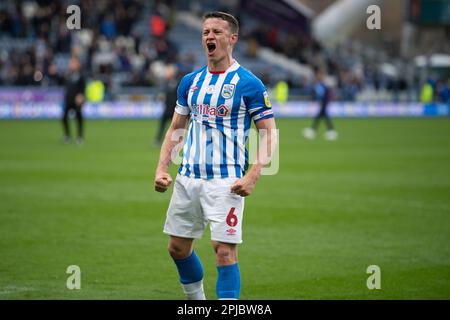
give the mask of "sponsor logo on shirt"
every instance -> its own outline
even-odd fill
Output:
[[[264,99],[266,107],[271,108],[271,104],[267,91],[264,91],[263,96],[264,94]]]
[[[225,117],[228,115],[229,111],[228,107],[224,105],[221,105],[217,107],[208,105],[209,104],[202,104],[198,105],[193,105],[194,113],[196,115],[207,117]]]

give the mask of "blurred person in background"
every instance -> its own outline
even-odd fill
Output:
[[[275,98],[275,101],[281,105],[282,105],[286,104],[289,98],[289,86],[287,82],[283,80],[279,80],[275,85],[273,90]]]
[[[84,94],[85,90],[85,79],[81,72],[81,64],[78,57],[74,56],[70,58],[68,67],[69,71],[64,82],[65,87],[64,106],[63,116],[62,118],[64,133],[64,142],[68,144],[71,140],[71,137],[69,125],[69,115],[71,111],[75,112],[77,124],[77,144],[83,144],[83,122],[82,107],[85,100]]]
[[[425,104],[433,102],[434,98],[434,81],[430,78],[422,85],[420,93],[420,102]]]
[[[450,79],[440,79],[438,82],[437,86],[438,100],[440,102],[446,104],[450,102]]]
[[[321,120],[324,119],[327,129],[324,137],[328,140],[336,140],[338,135],[334,128],[332,121],[330,117],[327,112],[327,109],[331,95],[330,88],[325,84],[324,79],[324,73],[320,69],[316,68],[314,69],[315,77],[315,81],[313,89],[315,98],[319,103],[320,108],[318,113],[314,119],[312,124],[310,128],[305,128],[303,132],[304,137],[308,139],[315,139],[317,131]]]
[[[180,79],[179,74],[175,66],[171,65],[167,67],[166,76],[166,80],[164,84],[164,92],[165,98],[164,105],[165,107],[160,119],[159,127],[155,141],[155,145],[160,145],[164,136],[166,124],[172,119],[176,104],[177,100],[177,93],[178,83]]]

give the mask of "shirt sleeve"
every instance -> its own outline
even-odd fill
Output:
[[[266,89],[262,82],[258,79],[254,79],[245,86],[244,95],[244,102],[250,115],[254,122],[264,119],[273,118],[274,116],[273,111],[271,107],[271,103]]]
[[[190,75],[186,75],[181,80],[177,90],[177,100],[175,110],[178,114],[185,115],[189,115],[190,111],[187,100],[190,87],[191,83],[191,79]]]

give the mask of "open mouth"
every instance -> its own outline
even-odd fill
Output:
[[[217,46],[213,43],[208,43],[207,46],[208,52],[211,53],[215,51],[216,47]]]

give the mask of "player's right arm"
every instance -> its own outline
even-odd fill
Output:
[[[176,130],[181,129],[185,129],[188,119],[188,115],[184,115],[174,112],[171,124],[166,134],[161,148],[159,161],[156,170],[154,182],[155,190],[159,192],[165,192],[169,187],[172,181],[170,174],[168,172],[168,168],[170,164],[172,152],[176,146],[180,143],[183,138],[182,135],[179,139],[173,138],[177,135],[174,134]]]
[[[177,131],[181,129],[185,129],[190,112],[187,99],[189,90],[191,85],[191,74],[190,74],[183,77],[180,82],[177,91],[177,100],[175,110],[171,124],[166,134],[161,148],[159,161],[157,166],[154,183],[156,192],[165,192],[169,187],[172,181],[172,179],[167,171],[170,164],[174,148],[182,141],[184,135],[180,135]]]

